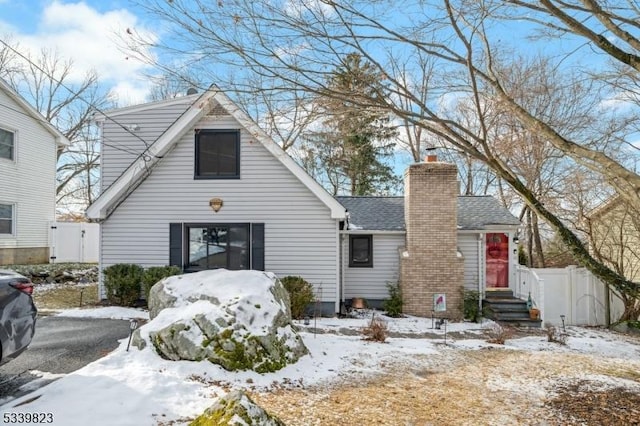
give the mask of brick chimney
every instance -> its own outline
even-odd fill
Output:
[[[462,318],[462,311],[463,259],[458,257],[457,240],[457,201],[459,193],[457,177],[457,169],[455,165],[438,161],[436,156],[429,155],[426,162],[411,165],[405,173],[405,207],[406,247],[400,251],[400,285],[402,293],[404,313],[419,316],[431,316],[435,303],[434,296],[445,295],[446,310],[434,312],[435,317],[453,319]]]

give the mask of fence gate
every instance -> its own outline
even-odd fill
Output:
[[[94,263],[98,262],[99,247],[99,224],[94,223],[74,222],[52,222],[50,228],[50,263],[72,262],[89,263]]]

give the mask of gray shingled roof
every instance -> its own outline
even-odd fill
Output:
[[[383,197],[365,196],[361,197],[337,196],[336,198],[348,211],[350,215],[350,223],[364,230],[405,231],[404,212],[404,197]],[[503,225],[516,226],[520,224],[519,220],[506,209],[492,196],[458,196],[458,229],[475,230],[481,230],[490,225]]]

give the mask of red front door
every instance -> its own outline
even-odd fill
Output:
[[[509,242],[507,234],[501,233],[486,233],[486,286],[488,289],[495,288],[506,288],[509,286],[508,277]]]

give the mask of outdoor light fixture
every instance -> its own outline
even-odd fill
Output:
[[[560,315],[562,322],[563,332],[565,332],[566,334],[565,321],[565,315]]]
[[[216,214],[223,206],[223,200],[219,198],[213,198],[209,201],[209,205],[213,210]]]
[[[130,322],[130,333],[127,348],[126,350],[128,353],[130,345],[133,333],[137,328],[138,326],[138,321],[135,319],[131,319]]]
[[[516,235],[513,237],[513,241],[515,244],[519,244],[520,241],[518,235]]]

